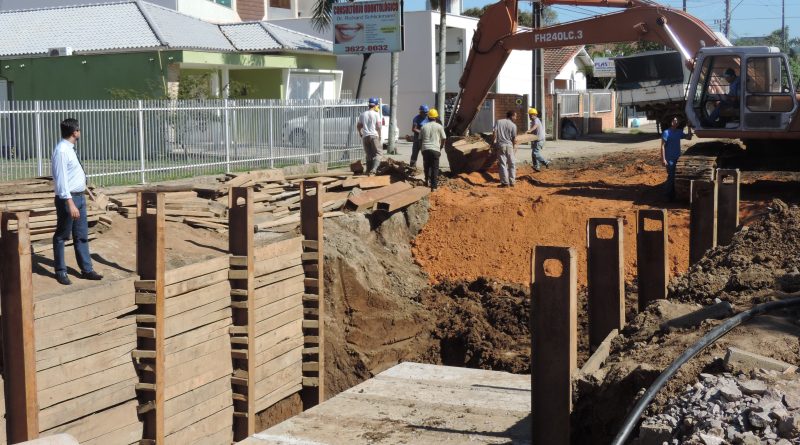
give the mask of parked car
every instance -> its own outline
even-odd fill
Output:
[[[291,147],[308,147],[312,144],[318,146],[320,139],[325,147],[335,148],[350,145],[360,145],[360,139],[356,132],[356,127],[359,116],[350,114],[351,107],[325,107],[323,111],[323,118],[321,123],[318,116],[310,115],[300,116],[286,121],[283,125],[282,132],[282,139],[284,144]],[[388,142],[388,131],[389,115],[382,115],[382,143]],[[396,131],[396,141],[399,136],[399,131]]]

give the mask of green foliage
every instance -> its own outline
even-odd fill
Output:
[[[134,89],[118,88],[111,88],[106,90],[113,100],[154,100],[165,99],[166,95],[163,88],[160,83],[150,80],[146,81],[147,87],[147,91],[142,91]]]
[[[558,21],[558,17],[556,12],[552,8],[545,6],[542,17],[543,25],[548,26],[555,25]],[[518,25],[525,27],[533,27],[533,15],[531,11],[518,11]],[[475,7],[464,10],[463,15],[477,18],[481,17],[486,10],[491,5],[486,5],[480,8]]]
[[[311,22],[314,29],[319,32],[328,30],[332,20],[331,13],[332,15],[332,6],[335,0],[316,0],[313,9],[311,17]]]
[[[791,74],[797,90],[797,84],[800,79],[800,55],[793,48],[800,46],[800,37],[788,38],[785,46],[783,43],[783,36],[780,28],[763,37],[743,37],[736,40],[734,44],[738,46],[769,46],[778,47],[784,53],[788,55]],[[789,35],[789,27],[785,27],[784,31],[787,36]]]

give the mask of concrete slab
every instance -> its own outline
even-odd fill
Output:
[[[531,444],[531,375],[518,375],[501,372],[411,363],[401,363],[305,412],[239,443],[247,445],[394,444]]]

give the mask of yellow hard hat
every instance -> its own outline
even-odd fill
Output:
[[[434,119],[439,117],[439,114],[437,110],[438,109],[432,108],[428,111],[427,117],[428,115],[428,118]]]
[[[530,108],[528,109],[528,113],[529,115],[533,114],[538,115],[538,110],[535,108]]]

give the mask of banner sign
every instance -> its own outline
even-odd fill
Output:
[[[594,65],[593,76],[600,78],[612,78],[616,76],[615,68],[615,64],[613,59],[604,57],[595,57],[594,60]]]
[[[385,0],[383,1],[372,1],[337,3],[332,4],[332,22],[334,30],[334,54],[353,54],[394,52],[403,50],[403,31],[402,0]]]

